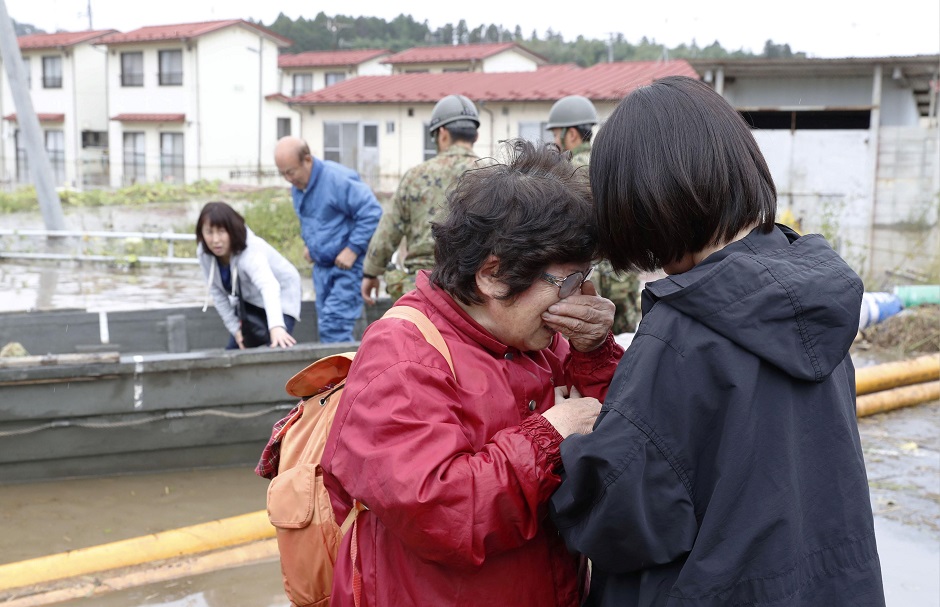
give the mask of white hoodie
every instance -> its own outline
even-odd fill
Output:
[[[240,283],[242,297],[248,302],[265,310],[269,329],[279,326],[286,327],[283,315],[288,315],[299,321],[301,302],[301,281],[297,268],[265,241],[247,228],[246,248],[241,253],[232,255],[230,261],[232,290],[236,293]],[[220,316],[228,331],[233,335],[240,329],[235,297],[223,287],[216,257],[203,249],[201,243],[197,248],[197,256],[207,280],[207,295],[203,311],[207,306],[210,292]]]

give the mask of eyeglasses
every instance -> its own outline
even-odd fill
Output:
[[[576,292],[580,290],[584,282],[589,279],[594,269],[593,265],[585,271],[578,271],[561,278],[548,273],[543,273],[541,279],[559,288],[559,297],[563,299],[572,295]]]

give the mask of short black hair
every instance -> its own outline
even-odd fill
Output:
[[[593,214],[590,188],[583,170],[571,165],[567,157],[554,143],[538,147],[527,141],[519,139],[507,142],[508,161],[466,171],[447,195],[447,211],[443,220],[432,224],[436,262],[430,281],[466,305],[483,304],[476,282],[476,274],[491,254],[500,259],[496,277],[508,287],[500,299],[510,300],[530,287],[550,265],[557,263],[589,263],[596,255],[597,232]]]
[[[748,226],[758,224],[764,233],[772,231],[776,209],[776,191],[768,166],[746,122],[726,100],[708,86],[690,77],[670,76],[635,90],[623,99],[599,131],[591,153],[590,176],[599,228],[599,250],[617,270],[654,270],[714,244],[726,242]]]
[[[450,124],[441,126],[439,129],[444,129],[448,131],[453,142],[466,142],[472,144],[476,143],[478,136],[478,128],[475,126],[454,126],[454,122]],[[462,121],[472,125],[473,123],[469,121]]]
[[[197,242],[202,245],[203,249],[206,253],[212,254],[211,250],[206,244],[202,233],[204,224],[224,228],[230,237],[230,245],[232,254],[238,254],[245,250],[247,243],[247,230],[244,218],[233,208],[225,202],[214,201],[206,204],[201,211],[196,223],[195,232]]]
[[[593,125],[589,124],[580,125],[569,127],[575,129],[581,138],[584,143],[590,142],[592,138],[593,134]]]

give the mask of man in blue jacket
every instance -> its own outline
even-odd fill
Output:
[[[312,273],[316,299],[319,339],[321,343],[354,341],[352,330],[361,313],[362,303],[361,289],[363,257],[382,214],[382,209],[370,188],[362,182],[356,172],[333,161],[314,159],[306,142],[296,137],[287,136],[279,140],[275,149],[275,163],[281,175],[290,183],[294,208],[300,220],[301,233],[305,246],[305,258],[315,265]]]

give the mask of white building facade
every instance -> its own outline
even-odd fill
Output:
[[[279,132],[289,128],[296,116],[277,94],[279,79],[277,61],[279,48],[291,43],[256,24],[237,20],[146,28],[103,38],[100,42],[107,50],[107,81],[111,166],[110,185],[118,187],[144,182],[189,183],[202,180],[269,182],[277,175],[273,162],[273,151]]]
[[[108,115],[104,101],[106,60],[104,52],[92,43],[115,30],[97,30],[83,32],[29,35],[18,38],[27,78],[26,82],[35,112],[40,120],[43,142],[51,164],[54,182],[57,187],[90,187],[106,185],[108,181]],[[0,182],[9,189],[31,183],[31,175],[9,82],[4,68],[0,89]]]

